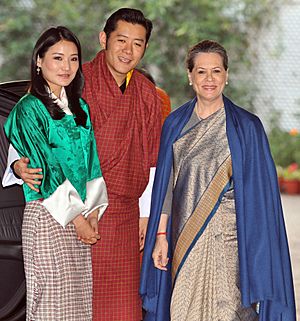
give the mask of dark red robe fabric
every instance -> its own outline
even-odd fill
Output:
[[[93,278],[93,321],[137,321],[142,320],[140,298],[138,293],[140,268],[139,263],[139,244],[138,240],[139,216],[138,201],[148,183],[149,169],[156,166],[161,126],[161,108],[154,85],[135,70],[123,95],[106,64],[104,51],[101,51],[92,62],[84,64],[83,68],[85,79],[85,84],[83,96],[89,104],[103,176],[107,185],[109,201],[109,206],[99,223],[99,228],[101,239],[97,244],[92,246]]]

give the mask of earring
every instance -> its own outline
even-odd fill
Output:
[[[40,67],[38,65],[37,67],[37,75],[39,75],[40,71]]]
[[[189,82],[189,85],[192,86],[192,82]]]
[[[228,85],[228,81],[227,80],[225,84]]]

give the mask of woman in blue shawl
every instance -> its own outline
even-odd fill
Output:
[[[295,305],[289,252],[275,168],[263,127],[258,117],[237,106],[222,94],[228,79],[228,58],[225,49],[214,41],[204,40],[190,49],[187,59],[188,78],[197,96],[179,108],[168,117],[164,125],[152,198],[152,203],[143,261],[140,290],[146,312],[145,321],[214,321],[218,320],[229,321],[241,320],[246,321],[295,321]]]

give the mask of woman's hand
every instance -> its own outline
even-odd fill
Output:
[[[72,221],[75,226],[76,232],[79,240],[86,244],[95,244],[100,237],[93,229],[89,223],[82,215],[79,215]]]
[[[168,242],[165,235],[159,235],[156,237],[156,241],[155,246],[153,251],[152,256],[154,262],[154,266],[159,269],[164,271],[168,271],[166,267],[168,263],[169,259],[167,256],[168,254]]]

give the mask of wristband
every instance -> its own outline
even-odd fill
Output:
[[[157,236],[162,235],[167,235],[167,232],[159,232],[156,234]]]

